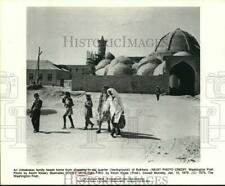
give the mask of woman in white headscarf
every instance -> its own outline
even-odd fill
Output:
[[[102,90],[102,92],[99,99],[98,112],[98,120],[97,120],[99,128],[97,131],[97,133],[101,133],[101,127],[103,122],[107,122],[108,124],[108,130],[110,133],[111,129],[110,123],[111,121],[109,110],[106,110],[105,107],[108,97],[109,97],[107,91],[109,87],[105,86],[104,86]]]
[[[124,115],[124,107],[121,99],[118,93],[115,89],[111,88],[110,87],[107,91],[107,92],[109,96],[107,100],[106,106],[106,110],[108,110],[110,111],[111,121],[113,125],[113,129],[111,133],[111,134],[113,138],[116,131],[118,136],[120,133],[119,122],[122,115],[123,113]]]

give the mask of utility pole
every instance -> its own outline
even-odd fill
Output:
[[[38,55],[37,68],[37,74],[36,83],[38,86],[39,82],[39,70],[40,60],[40,56],[42,53],[41,49],[40,48],[39,46]]]

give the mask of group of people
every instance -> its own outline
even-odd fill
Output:
[[[122,102],[121,98],[118,93],[114,88],[110,88],[106,86],[104,86],[101,93],[99,100],[98,109],[98,116],[97,121],[98,127],[97,134],[101,133],[101,128],[103,123],[106,122],[108,125],[108,132],[111,132],[111,136],[115,138],[115,134],[120,135],[121,134],[120,129],[124,127],[125,125],[124,106]],[[32,105],[30,114],[32,123],[33,124],[34,132],[35,133],[39,132],[40,120],[41,109],[42,105],[42,101],[40,98],[38,93],[35,93],[34,96],[35,99]],[[62,129],[66,129],[66,118],[68,117],[71,124],[71,129],[75,128],[72,117],[73,113],[73,109],[74,103],[69,92],[65,92],[65,96],[63,97],[62,102],[66,110],[63,116],[63,124],[64,124]],[[85,125],[84,130],[87,130],[89,125],[93,128],[94,124],[91,120],[93,116],[92,109],[93,105],[91,95],[86,93],[86,100],[84,105],[85,109]],[[159,86],[157,86],[155,92],[157,100],[158,102],[161,92]],[[111,123],[112,125],[112,131],[111,128]]]
[[[98,109],[98,116],[97,121],[98,127],[97,134],[101,133],[101,128],[103,123],[107,121],[108,127],[108,131],[111,132],[111,136],[114,138],[116,137],[115,134],[117,135],[121,135],[120,128],[124,128],[125,124],[124,107],[121,99],[119,95],[115,89],[104,86],[101,93],[99,101]],[[35,93],[34,96],[35,99],[31,108],[31,120],[33,125],[34,131],[34,133],[39,132],[40,118],[42,104],[42,100],[40,98],[38,93]],[[63,97],[62,102],[63,103],[66,110],[63,116],[63,124],[64,124],[62,129],[66,129],[66,118],[68,117],[71,124],[71,129],[75,128],[73,121],[72,114],[73,116],[73,108],[74,104],[70,94],[69,92],[65,92],[65,96]],[[90,125],[92,130],[94,123],[90,120],[93,116],[92,109],[93,105],[91,96],[90,94],[86,94],[86,100],[84,105],[85,109],[85,125],[84,130],[87,130],[89,125]],[[111,127],[111,123],[112,125],[112,130]]]

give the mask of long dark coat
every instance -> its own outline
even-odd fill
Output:
[[[85,118],[92,118],[93,117],[92,110],[93,104],[91,100],[87,100],[85,103]]]

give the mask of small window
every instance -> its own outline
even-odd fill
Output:
[[[29,80],[33,80],[34,76],[33,78],[33,73],[29,73]]]
[[[77,73],[78,69],[78,68],[75,69]]]
[[[52,81],[52,74],[48,74],[48,81]]]

